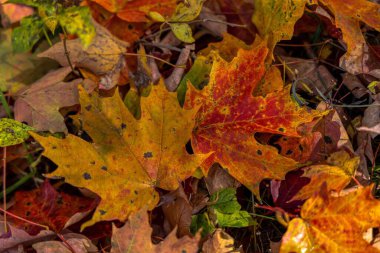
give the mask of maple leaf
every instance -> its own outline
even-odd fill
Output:
[[[323,184],[320,192],[305,202],[301,211],[301,218],[296,218],[290,221],[287,231],[283,237],[280,252],[327,252],[331,253],[340,252],[379,252],[379,250],[371,246],[368,242],[363,239],[363,233],[370,228],[380,226],[380,202],[372,196],[373,187],[369,186],[359,189],[344,196],[334,197],[328,195],[326,184]]]
[[[97,3],[110,12],[116,13],[119,18],[128,22],[145,22],[149,21],[147,14],[154,11],[159,13],[165,16],[170,16],[173,12],[176,6],[176,0],[131,0],[89,0],[96,3]]]
[[[299,136],[297,129],[298,124],[310,122],[313,118],[324,114],[316,111],[310,113],[304,108],[298,107],[291,99],[289,95],[289,88],[268,94],[265,98],[260,96],[253,97],[252,92],[258,85],[265,72],[264,61],[268,52],[264,42],[260,41],[249,51],[239,50],[237,56],[229,63],[221,59],[218,55],[214,55],[214,64],[211,71],[209,84],[201,91],[194,90],[191,85],[185,103],[185,107],[191,107],[197,104],[202,104],[196,116],[196,124],[192,136],[192,144],[196,154],[214,152],[201,167],[206,170],[211,166],[213,162],[217,162],[228,169],[229,173],[259,196],[259,184],[262,179],[267,178],[279,179],[285,177],[285,173],[297,167],[297,163],[293,160],[279,155],[275,148],[258,143],[253,135],[257,132],[265,132],[279,134],[287,136]]]
[[[327,6],[335,15],[335,25],[342,30],[343,35],[343,39],[347,44],[347,53],[340,60],[340,65],[348,71],[354,74],[365,72],[367,72],[364,65],[363,58],[366,53],[366,41],[362,34],[360,26],[360,22],[365,23],[380,32],[380,5],[366,0],[320,0],[318,1]]]
[[[71,67],[65,67],[49,73],[34,83],[28,88],[20,91],[17,95],[17,99],[15,103],[15,120],[22,122],[26,122],[37,130],[39,131],[62,132],[67,132],[67,129],[64,123],[64,119],[59,110],[61,108],[75,105],[79,103],[77,86],[83,79],[77,79],[70,82],[63,82],[64,78],[71,72]]]
[[[145,210],[141,210],[141,211],[131,216],[126,224],[120,228],[113,227],[112,246],[111,253],[138,252],[150,253],[159,252],[171,253],[172,252],[185,252],[189,253],[194,252],[194,253],[198,252],[199,233],[194,239],[187,236],[177,239],[176,234],[176,228],[160,243],[158,245],[154,245],[151,241],[151,237],[152,229],[149,224],[148,216]]]
[[[34,222],[47,226],[55,232],[59,233],[64,228],[66,224],[73,215],[77,213],[82,213],[90,210],[94,208],[96,204],[96,200],[83,197],[69,195],[63,192],[59,193],[54,188],[47,180],[38,189],[31,191],[24,191],[16,192],[15,197],[15,204],[7,210],[10,212],[25,219],[29,219],[32,217]],[[37,235],[42,229],[42,227],[36,226],[11,217],[8,218],[18,227],[22,228],[31,235]]]
[[[257,28],[261,37],[268,41],[268,48],[272,51],[277,42],[281,40],[289,40],[293,37],[294,26],[296,22],[303,15],[305,4],[309,1],[305,0],[255,0],[255,10],[252,17],[252,21]]]
[[[82,109],[79,119],[82,121],[84,129],[92,139],[91,144],[76,136],[70,134],[64,139],[59,139],[52,137],[43,137],[32,133],[33,137],[45,148],[44,155],[56,163],[60,167],[49,176],[64,176],[67,182],[78,187],[86,187],[99,195],[102,199],[91,221],[85,224],[87,226],[101,220],[126,220],[129,214],[145,206],[151,209],[157,204],[158,196],[154,189],[155,186],[168,190],[176,190],[179,181],[191,176],[196,169],[206,157],[205,155],[189,155],[184,147],[190,138],[197,109],[185,110],[179,106],[175,93],[167,92],[161,79],[160,84],[153,87],[149,97],[141,99],[141,119],[137,121],[128,110],[119,96],[118,91],[112,98],[99,98],[96,93],[87,95],[81,88],[80,102]]]

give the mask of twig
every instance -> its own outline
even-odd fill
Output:
[[[64,235],[62,235],[58,233],[57,232],[57,236],[61,239],[63,243],[72,253],[76,253],[74,249],[72,247],[63,236]]]
[[[7,152],[6,151],[6,147],[3,147],[3,156],[2,160],[3,168],[3,209],[6,210],[6,205],[7,201],[6,196],[6,164],[7,166],[6,159]],[[4,231],[7,232],[7,215],[5,211],[4,214]]]
[[[165,48],[169,49],[173,51],[181,52],[182,50],[180,48],[164,44],[158,43],[154,43],[148,42],[144,40],[142,40],[139,42],[147,46],[151,46],[161,48]]]
[[[173,67],[178,68],[186,68],[186,65],[175,65],[165,60],[155,56],[151,55],[146,55],[146,57],[155,59],[163,62]],[[141,56],[141,54],[133,53],[124,53],[124,55],[129,56]]]

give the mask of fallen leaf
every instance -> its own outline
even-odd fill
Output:
[[[97,247],[86,237],[80,234],[70,233],[63,235],[63,237],[68,245],[77,253],[92,253],[98,252]],[[33,248],[39,253],[69,253],[73,252],[62,242],[58,241],[44,241],[33,244]]]
[[[252,17],[252,21],[257,28],[261,37],[268,42],[268,47],[271,53],[277,43],[281,40],[289,40],[293,37],[294,26],[296,22],[303,15],[305,4],[309,1],[305,0],[257,0],[254,2],[255,10]]]
[[[177,231],[173,230],[160,244],[154,245],[151,241],[151,237],[152,229],[149,224],[148,216],[146,211],[142,210],[131,216],[126,224],[120,228],[113,227],[112,246],[111,253],[124,253],[128,251],[132,252],[157,253],[163,252],[168,253],[174,253],[181,252],[194,253],[198,252],[198,246],[199,234],[194,239],[187,236],[177,239],[175,235]]]
[[[3,119],[0,119],[0,147],[4,147],[18,144],[24,142],[29,136],[28,131],[31,131],[35,129],[27,125],[21,123],[12,119],[5,118],[1,118]]]
[[[368,48],[364,37],[360,28],[360,22],[362,22],[379,31],[380,31],[380,23],[378,22],[380,18],[380,5],[367,0],[318,0],[329,8],[335,15],[335,25],[342,30],[343,35],[343,39],[347,45],[347,52],[340,60],[340,66],[353,74],[365,73],[369,71],[366,67],[365,61],[367,61],[366,56],[368,53]]]
[[[24,5],[16,4],[3,4],[8,0],[1,0],[0,2],[1,4],[0,11],[2,18],[1,17],[1,22],[3,27],[9,27],[10,25],[15,23],[19,21],[23,18],[27,16],[32,15],[34,12],[33,8]]]
[[[173,12],[176,6],[176,0],[122,0],[89,0],[96,3],[97,3],[110,12],[116,13],[119,18],[128,22],[148,22],[147,14],[154,11],[160,13],[161,15],[169,17]]]
[[[283,237],[280,252],[327,252],[331,253],[340,252],[377,252],[379,251],[363,239],[363,234],[370,228],[380,226],[379,211],[380,213],[380,202],[372,196],[372,186],[361,188],[344,196],[334,197],[328,195],[326,184],[324,184],[318,194],[306,201],[302,207],[301,214],[301,218],[296,218],[290,221],[287,231]]]
[[[204,243],[202,247],[202,252],[207,253],[216,253],[216,252],[220,253],[224,253],[241,252],[239,251],[235,251],[234,248],[234,239],[228,234],[221,229],[217,229],[213,234],[211,238],[210,238],[205,242]]]
[[[99,195],[102,199],[91,221],[85,223],[84,228],[98,221],[119,219],[123,221],[132,213],[147,205],[150,210],[158,203],[158,196],[153,187],[158,187],[168,190],[175,190],[178,186],[178,182],[190,176],[208,155],[189,155],[185,149],[185,145],[190,137],[194,122],[194,117],[197,109],[189,110],[181,109],[177,101],[176,94],[167,92],[162,81],[158,85],[153,87],[149,97],[141,99],[141,119],[137,121],[124,105],[117,91],[112,98],[99,98],[96,93],[86,94],[81,88],[81,113],[78,119],[82,121],[83,129],[92,139],[91,144],[76,136],[70,134],[64,139],[59,139],[52,137],[43,137],[33,133],[33,137],[45,148],[44,155],[58,164],[58,169],[48,176],[64,176],[67,182],[78,187],[85,187]]]
[[[8,253],[19,252],[18,249],[19,246],[26,246],[31,244],[39,240],[47,240],[55,238],[56,236],[54,232],[49,230],[44,230],[40,231],[37,235],[32,236],[23,230],[16,227],[9,223],[7,223],[7,231],[4,230],[5,227],[3,222],[4,218],[0,216],[1,219],[0,224],[0,248],[3,252]]]
[[[95,208],[96,200],[67,194],[63,192],[57,192],[51,184],[46,180],[41,186],[41,187],[32,191],[18,191],[15,195],[15,204],[8,209],[9,212],[25,219],[31,219],[35,222],[48,227],[53,231],[59,233],[65,227],[66,223],[74,214],[88,211]],[[9,218],[17,227],[22,228],[31,235],[36,235],[43,229],[42,227],[33,225],[20,220],[9,217]]]
[[[26,122],[38,131],[63,132],[67,133],[67,129],[64,123],[64,118],[59,111],[60,108],[71,106],[78,104],[78,93],[77,86],[83,79],[77,79],[70,82],[63,82],[64,78],[71,72],[71,67],[65,67],[49,73],[25,89],[18,92],[14,110],[16,120],[22,122]]]
[[[108,30],[97,23],[93,22],[96,29],[96,35],[87,49],[84,49],[79,39],[69,40],[66,43],[67,52],[69,52],[69,56],[71,63],[77,67],[85,68],[97,75],[102,77],[101,83],[105,89],[110,89],[118,83],[121,69],[125,66],[125,61],[124,54],[129,44],[118,39],[111,34]],[[63,41],[58,43],[57,43],[44,52],[37,55],[40,57],[46,57],[57,61],[62,66],[70,66],[67,57]]]
[[[360,160],[357,156],[351,158],[347,152],[343,151],[339,151],[330,155],[326,162],[326,165],[313,165],[302,169],[303,173],[302,177],[310,178],[311,181],[303,187],[298,192],[290,201],[297,200],[304,200],[310,198],[315,192],[319,190],[321,182],[326,182],[328,191],[332,191],[339,192],[345,188],[351,181],[352,178],[355,174],[355,172],[359,165]]]
[[[263,178],[282,179],[287,172],[297,167],[297,163],[293,160],[279,155],[275,148],[258,143],[253,135],[257,132],[265,132],[295,137],[300,136],[296,128],[302,123],[310,122],[313,118],[323,115],[323,112],[309,112],[304,108],[299,108],[291,99],[289,95],[289,88],[268,94],[265,98],[252,96],[252,91],[257,87],[265,72],[264,63],[268,50],[263,42],[259,42],[250,51],[239,50],[236,58],[229,63],[221,59],[218,55],[214,55],[214,63],[211,71],[209,84],[200,92],[192,88],[188,91],[184,107],[191,107],[197,104],[202,104],[196,116],[196,124],[192,136],[192,143],[195,153],[205,153],[214,152],[202,166],[206,175],[213,162],[217,162],[227,169],[230,174],[259,196],[259,184]]]

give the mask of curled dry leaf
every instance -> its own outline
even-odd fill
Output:
[[[80,97],[82,110],[78,120],[82,121],[83,129],[92,139],[91,144],[76,136],[68,135],[64,140],[52,137],[43,137],[33,133],[33,137],[46,149],[43,154],[59,166],[50,176],[64,176],[67,182],[78,187],[85,187],[101,196],[101,201],[91,221],[87,222],[84,226],[88,226],[98,221],[119,219],[123,221],[127,219],[129,215],[144,206],[151,209],[158,203],[158,195],[153,187],[158,187],[168,190],[175,190],[178,186],[178,182],[192,175],[196,169],[208,155],[189,155],[184,147],[190,138],[194,123],[194,119],[197,109],[185,110],[180,107],[177,100],[176,94],[167,92],[162,81],[157,85],[153,87],[149,97],[141,99],[141,119],[137,121],[126,108],[117,91],[111,98],[100,98],[97,93],[87,94],[82,88]]]
[[[187,236],[177,239],[175,230],[172,231],[163,241],[156,245],[153,244],[151,240],[152,229],[149,224],[148,216],[145,210],[141,210],[130,217],[127,223],[123,227],[119,228],[113,227],[112,246],[111,253],[139,252],[150,253],[159,253],[163,252],[168,253],[174,253],[181,252],[194,253],[198,252],[199,233],[194,239]]]
[[[331,253],[346,252],[380,252],[363,238],[363,234],[370,228],[380,226],[380,202],[372,196],[373,187],[371,186],[360,188],[343,196],[337,197],[333,197],[328,195],[326,184],[323,184],[319,193],[306,201],[302,207],[301,214],[301,218],[296,218],[290,221],[287,231],[283,237],[280,253],[293,252],[299,253],[304,252],[327,252]]]
[[[288,171],[295,169],[298,165],[294,160],[281,156],[275,148],[257,143],[254,134],[258,132],[263,132],[298,137],[297,127],[302,123],[306,123],[326,113],[316,111],[308,112],[306,108],[300,108],[292,101],[289,95],[289,88],[270,93],[266,97],[252,96],[252,92],[257,86],[265,73],[264,62],[268,52],[264,42],[258,41],[252,50],[239,50],[237,57],[229,63],[214,53],[214,63],[211,71],[209,84],[201,91],[194,90],[191,85],[185,101],[185,107],[193,107],[199,104],[201,105],[196,116],[196,122],[192,137],[192,143],[195,153],[203,153],[215,152],[202,164],[205,174],[214,162],[218,162],[227,169],[230,174],[259,196],[259,184],[263,178],[282,179]]]
[[[77,67],[85,68],[97,75],[103,77],[103,83],[101,80],[104,89],[110,89],[118,83],[120,72],[125,66],[125,58],[124,54],[129,44],[116,38],[105,28],[93,21],[96,29],[96,35],[87,49],[84,49],[79,39],[70,40],[66,41],[66,45],[68,56],[70,59],[71,63]],[[57,61],[61,66],[70,66],[67,57],[63,41],[53,45],[53,46],[37,56],[42,57],[46,57]]]
[[[63,82],[64,78],[71,72],[71,67],[65,67],[47,74],[29,87],[18,92],[14,110],[16,120],[22,122],[26,122],[38,131],[63,132],[67,133],[67,129],[64,123],[64,118],[59,111],[60,108],[71,106],[78,104],[78,92],[77,87],[80,82],[82,82],[82,79],[77,79],[70,82]]]

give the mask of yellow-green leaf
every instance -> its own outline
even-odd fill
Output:
[[[15,120],[6,118],[2,118],[1,120],[0,118],[0,147],[4,147],[18,144],[23,142],[30,137],[27,131],[31,131],[35,129],[31,127]]]

